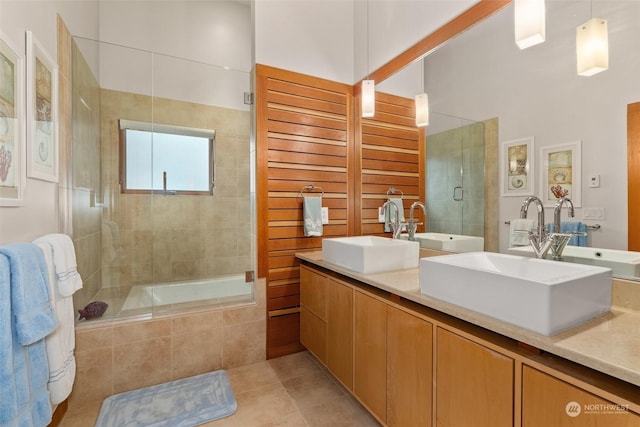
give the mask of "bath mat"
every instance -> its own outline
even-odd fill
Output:
[[[237,404],[225,370],[220,370],[183,379],[118,394],[109,397],[104,400],[95,427],[140,427],[144,426],[165,427],[190,427],[231,415],[237,410]]]

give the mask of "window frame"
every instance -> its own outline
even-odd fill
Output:
[[[171,125],[119,119],[118,122],[119,144],[119,185],[121,194],[152,194],[175,195],[213,195],[215,186],[215,130],[203,129]],[[186,190],[154,189],[129,189],[126,185],[126,130],[134,130],[154,133],[173,134],[183,136],[193,136],[209,139],[208,183],[209,191]]]

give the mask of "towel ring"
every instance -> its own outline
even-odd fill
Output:
[[[312,185],[308,185],[304,187],[300,190],[299,197],[305,197],[304,194],[305,190],[310,193],[311,193],[315,190],[319,190],[321,193],[321,197],[325,196],[324,195],[324,192],[322,188],[322,187]]]
[[[393,187],[391,187],[386,193],[387,196],[394,195],[398,193],[400,194],[400,198],[402,199],[404,195],[402,191],[397,189]]]

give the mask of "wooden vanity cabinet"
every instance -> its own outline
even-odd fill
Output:
[[[354,331],[354,394],[371,413],[379,419],[382,423],[386,423],[387,351],[386,316],[387,312],[385,303],[356,290],[354,301],[355,320]]]
[[[351,287],[330,277],[327,282],[327,367],[346,388],[351,391],[353,390],[353,334],[354,292]]]
[[[305,266],[301,266],[300,269],[300,341],[315,357],[325,365],[327,364],[327,341],[326,337],[327,331],[327,276]]]
[[[514,422],[514,360],[504,355],[454,333],[438,327],[437,332],[436,383],[436,426],[512,426]]]
[[[606,400],[578,387],[539,370],[525,365],[523,369],[522,388],[522,427],[552,426],[557,427],[640,427],[640,416],[630,411],[625,407]]]
[[[432,343],[433,335],[433,327],[431,323],[421,318],[391,306],[387,306],[387,426],[430,426],[432,421],[432,397],[433,383],[432,379],[433,359]]]

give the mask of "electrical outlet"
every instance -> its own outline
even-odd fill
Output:
[[[328,207],[323,207],[321,208],[322,224],[329,224],[329,212]]]
[[[588,184],[589,188],[596,188],[600,187],[600,175],[598,174],[593,175],[589,176]]]
[[[604,220],[604,208],[600,208],[597,207],[593,208],[583,208],[583,219]]]

